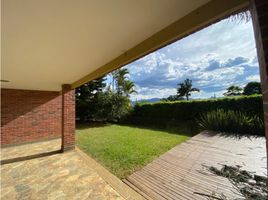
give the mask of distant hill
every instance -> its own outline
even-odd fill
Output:
[[[147,103],[145,102],[149,103],[153,103],[158,102],[162,99],[158,98],[153,98],[149,99],[143,99],[136,101],[132,101],[132,105],[135,105],[137,103]]]

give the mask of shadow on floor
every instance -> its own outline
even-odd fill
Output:
[[[9,164],[11,163],[18,162],[22,161],[29,160],[42,157],[49,156],[63,152],[60,150],[55,150],[57,151],[46,152],[32,155],[20,157],[13,158],[2,160],[0,162],[1,165]]]
[[[53,139],[31,143],[18,145],[14,146],[1,148],[1,165],[7,164],[15,162],[33,159],[41,157],[53,155],[61,152],[61,140],[62,139],[58,138],[57,139]]]

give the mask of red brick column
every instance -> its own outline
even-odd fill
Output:
[[[71,89],[71,86],[66,84],[62,86],[62,145],[61,149],[63,152],[65,151],[74,149],[75,145],[75,95],[74,90]]]
[[[263,96],[264,118],[265,122],[266,142],[267,156],[268,154],[268,69],[267,71],[268,65],[268,0],[251,0],[251,11],[253,23],[255,38],[257,51],[261,77],[261,84]],[[268,165],[268,160],[267,162],[267,167]]]

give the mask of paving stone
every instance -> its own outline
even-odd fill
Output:
[[[22,200],[44,200],[48,199],[51,200],[74,199],[80,200],[87,199],[107,199],[111,200],[116,199],[117,200],[123,199],[112,187],[99,176],[97,172],[88,166],[84,161],[80,154],[75,151],[70,151],[70,152],[43,157],[30,160],[17,162],[3,165],[1,167],[1,192],[0,199],[6,200],[11,200],[15,199]],[[32,151],[29,150],[29,146],[25,145],[14,147],[8,147],[1,152],[4,153],[6,158],[10,158],[12,153],[13,158],[16,154],[20,156],[24,150],[32,155],[36,149],[45,150],[49,142],[45,142],[42,144],[34,144],[38,146],[38,148],[31,144]],[[49,149],[55,149],[59,142],[54,140],[50,145]]]

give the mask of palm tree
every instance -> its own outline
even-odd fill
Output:
[[[123,90],[124,94],[128,97],[131,95],[129,94],[137,93],[136,89],[135,91],[135,86],[134,82],[133,82],[129,80],[125,80],[123,84]]]
[[[244,22],[246,23],[250,21],[251,19],[251,14],[249,10],[247,9],[243,9],[245,10],[240,10],[240,11],[233,14],[230,14],[232,15],[228,18],[232,21],[237,22],[241,23],[239,22]]]
[[[115,91],[115,83],[116,85],[116,90],[118,94],[122,93],[123,92],[123,88],[124,82],[125,82],[127,77],[126,75],[130,73],[129,72],[128,69],[124,68],[123,69],[119,69],[114,71],[113,73],[112,71],[113,83],[113,88]]]
[[[126,75],[130,74],[129,73],[128,69],[124,68],[123,69],[119,69],[118,72],[117,81],[118,87],[122,87],[120,88],[122,89],[124,82],[126,79]]]
[[[183,83],[179,83],[178,85],[179,87],[177,89],[177,93],[178,97],[183,97],[185,96],[187,100],[189,100],[189,96],[191,96],[191,93],[193,92],[197,92],[201,91],[197,88],[193,88],[192,85],[192,80],[188,79],[186,79]]]
[[[118,72],[118,70],[114,70],[116,71],[111,72],[112,80],[112,88],[114,92],[115,90],[115,85],[116,79]]]
[[[123,95],[123,94],[128,97],[129,97],[130,94],[136,93],[135,86],[134,81],[133,83],[130,79],[129,81],[127,76],[129,73],[128,69],[124,68],[116,70],[111,73],[113,80],[113,90],[116,90],[118,95]]]

